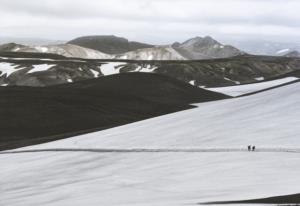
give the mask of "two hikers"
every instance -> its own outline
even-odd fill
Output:
[[[248,151],[255,151],[256,147],[254,146],[248,145]]]

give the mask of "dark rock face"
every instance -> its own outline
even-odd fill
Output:
[[[84,37],[80,37],[70,41],[68,43],[100,51],[104,53],[111,54],[118,54],[144,48],[150,48],[154,46],[152,45],[136,42],[131,42],[124,38],[122,38],[114,36],[86,36]]]
[[[1,97],[0,102],[0,150],[15,148],[40,143],[46,142],[68,137],[74,135],[105,129],[161,115],[186,109],[192,108],[191,103],[209,101],[229,98],[225,95],[200,89],[180,81],[162,75],[141,73],[127,73],[108,76],[102,78],[83,81],[71,84],[67,84],[48,87],[0,87],[0,93]]]

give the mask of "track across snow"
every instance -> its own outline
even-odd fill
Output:
[[[235,152],[266,152],[271,153],[278,152],[282,153],[284,152],[293,153],[300,153],[300,148],[258,148],[254,151],[248,151],[247,149],[239,148],[194,148],[190,149],[186,148],[178,148],[180,149],[172,148],[171,149],[165,148],[154,149],[140,148],[124,149],[120,149],[90,148],[55,148],[50,148],[48,149],[17,150],[0,152],[0,156],[2,154],[11,154],[26,153],[49,152],[84,152],[107,153],[204,153],[208,152],[211,153],[218,152],[222,153]]]

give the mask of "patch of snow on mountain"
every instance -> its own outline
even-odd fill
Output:
[[[291,50],[289,49],[283,49],[278,51],[277,50],[276,54],[282,54],[287,52]]]
[[[236,84],[240,84],[240,82],[238,81],[232,80],[228,78],[224,77],[224,79],[235,83]]]
[[[102,73],[102,74],[106,76],[107,75],[118,74],[121,66],[127,63],[121,62],[109,62],[104,64],[103,64],[99,67]]]
[[[264,77],[258,77],[254,79],[258,81],[263,81],[264,79]]]
[[[124,59],[125,56],[127,58],[125,59],[144,60],[184,60],[185,58],[181,55],[174,49],[170,46],[156,46],[158,47],[150,48],[140,49],[123,54],[120,56],[115,57],[117,58]]]
[[[99,77],[100,72],[99,74],[99,72],[92,69],[89,70],[93,73],[94,77]]]
[[[151,66],[149,63],[146,67],[145,65],[139,66],[134,70],[131,72],[140,72],[151,73],[155,71],[156,68],[157,70],[157,67],[155,66]]]
[[[205,88],[205,89],[229,95],[234,97],[250,93],[262,90],[276,86],[290,82],[297,80],[299,79],[296,77],[286,77],[286,78],[275,80],[258,83],[249,84],[236,86],[219,87],[215,88]]]
[[[191,85],[195,86],[195,80],[193,80],[189,82]]]
[[[21,48],[17,47],[12,50],[15,52],[16,52],[20,50],[20,49]]]
[[[34,48],[40,52],[44,53],[48,52],[49,49],[46,47],[40,46],[38,46]]]
[[[153,55],[149,55],[148,60],[153,60]]]
[[[0,62],[0,73],[1,71],[0,77],[4,76],[6,73],[6,77],[8,77],[13,73],[16,71],[20,70],[18,69],[23,69],[21,68],[16,68],[17,66],[11,63],[8,63]]]
[[[72,83],[74,81],[70,78],[69,78],[66,80],[70,83]]]
[[[40,65],[33,65],[33,69],[30,70],[26,73],[31,73],[43,71],[46,71],[56,65],[42,64],[38,64]]]

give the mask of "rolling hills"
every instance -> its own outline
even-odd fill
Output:
[[[191,84],[195,86],[213,87],[230,86],[251,83],[260,82],[299,70],[300,66],[300,58],[284,57],[254,56],[246,55],[220,59],[184,61],[157,61],[153,60],[149,61],[137,60],[97,60],[77,58],[67,58],[57,54],[35,53],[9,52],[0,53],[0,85],[5,86],[11,86],[15,85],[24,86],[46,86],[67,83],[96,78],[113,74],[133,72],[153,73],[162,74]]]

